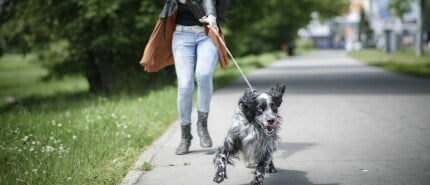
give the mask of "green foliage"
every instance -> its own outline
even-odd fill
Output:
[[[360,11],[360,20],[358,24],[359,30],[359,39],[360,41],[365,43],[366,42],[370,39],[372,32],[371,27],[370,29],[370,24],[363,8],[361,8]]]
[[[410,11],[413,0],[393,0],[388,4],[388,8],[392,10],[393,10],[395,15],[402,19],[404,14],[409,11]]]
[[[139,169],[143,171],[150,171],[155,167],[153,165],[148,162],[144,162],[140,167]]]
[[[60,94],[66,94],[70,92],[78,92],[82,93],[88,91],[88,84],[82,76],[67,77],[61,80],[52,80],[46,81],[42,80],[44,76],[48,74],[48,70],[40,65],[42,63],[38,61],[36,56],[32,54],[28,54],[24,56],[15,54],[5,54],[0,60],[0,98],[0,107],[5,104],[4,97],[8,97],[12,101],[20,101],[24,98],[29,98],[30,96],[45,97]]]
[[[425,29],[430,30],[430,10],[429,12],[430,6],[430,2],[423,0],[421,1],[422,5],[422,8],[423,6],[422,10],[424,21],[424,25]]]
[[[307,0],[295,1],[273,0],[259,1],[233,0],[230,9],[226,15],[229,21],[225,23],[227,39],[228,44],[232,49],[234,53],[238,55],[255,54],[279,49],[281,45],[287,42],[295,40],[297,36],[297,30],[301,27],[305,26],[311,19],[310,15],[312,11],[317,11],[324,17],[328,17],[341,14],[348,2],[344,0],[334,1]]]
[[[176,105],[177,88],[173,85],[155,88],[148,88],[139,93],[116,94],[109,97],[86,93],[88,85],[84,79],[80,77],[44,82],[40,80],[48,71],[39,64],[35,55],[28,55],[24,58],[20,55],[8,55],[0,60],[0,121],[1,125],[0,130],[0,184],[118,184],[126,174],[138,154],[162,134],[172,121],[177,118]],[[283,53],[272,53],[259,56],[252,56],[238,59],[242,68],[246,71],[267,65],[280,57]],[[240,76],[231,64],[226,70],[216,70],[214,83],[217,88]],[[147,170],[152,169],[152,165],[148,163],[141,166],[140,170]],[[126,82],[136,84],[141,83],[130,78]],[[2,101],[6,99],[15,99],[7,103]],[[5,98],[7,95],[14,98]]]
[[[101,96],[86,93],[88,85],[82,77],[72,77],[61,80],[41,81],[47,70],[39,65],[34,55],[20,56],[7,54],[0,61],[0,122],[2,126],[0,130],[0,184],[89,184],[117,184],[123,177],[128,170],[138,153],[160,135],[176,117],[176,111],[175,106],[167,110],[165,105],[174,105],[176,101],[176,89],[173,85],[157,90],[147,90],[146,93],[115,95],[108,98]]]
[[[404,14],[409,11],[411,10],[411,6],[414,1],[415,0],[393,0],[388,4],[388,8],[392,9],[394,11],[395,15],[402,19]],[[429,29],[430,31],[430,11],[428,11],[430,8],[430,2],[427,0],[420,0],[421,4],[419,5],[421,8],[423,19],[423,23],[424,29]]]
[[[41,60],[49,68],[50,78],[62,77],[66,75],[85,75],[89,83],[91,92],[101,88],[108,89],[134,89],[123,82],[125,76],[134,76],[136,80],[141,81],[142,86],[157,83],[153,81],[154,76],[167,75],[163,73],[151,74],[144,73],[138,62],[163,5],[164,1],[154,0],[137,1],[119,0],[113,0],[109,1],[99,0],[84,1],[80,0],[45,0],[19,1],[4,0],[0,22],[0,33],[6,40],[8,50],[18,50],[26,53],[31,50],[41,54]],[[243,0],[234,0],[225,16],[228,20],[223,26],[229,47],[235,55],[255,54],[278,49],[284,42],[295,40],[298,29],[308,23],[311,11],[317,11],[324,17],[340,14],[348,0],[327,1],[315,0],[287,1],[279,0],[253,1]],[[100,80],[101,85],[97,86]]]

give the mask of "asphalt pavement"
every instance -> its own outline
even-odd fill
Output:
[[[346,52],[337,50],[314,51],[306,55],[282,59],[267,68],[257,70],[246,75],[256,90],[263,92],[279,82],[286,83],[287,89],[283,104],[280,110],[284,120],[280,134],[282,140],[274,157],[274,163],[279,173],[265,175],[264,185],[422,185],[430,185],[430,80],[406,76],[384,71],[383,69],[369,66],[348,57]],[[193,121],[192,131],[194,138],[188,155],[175,155],[174,152],[180,138],[179,122],[173,123],[163,136],[141,155],[121,184],[156,185],[215,185],[212,181],[215,171],[212,161],[215,150],[222,142],[232,121],[232,117],[238,101],[247,86],[243,80],[240,78],[230,84],[214,92],[209,119],[209,129],[214,141],[214,147],[206,149],[200,147],[195,125],[196,111],[193,111]],[[221,183],[225,185],[248,185],[253,176],[253,169],[246,168],[245,164],[240,160],[227,168],[228,179]],[[155,167],[149,171],[137,170],[146,161]]]

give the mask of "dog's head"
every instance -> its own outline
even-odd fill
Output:
[[[278,84],[271,88],[270,91],[263,93],[258,93],[254,91],[248,89],[239,101],[239,106],[249,122],[255,124],[264,130],[267,135],[271,135],[275,133],[275,131],[281,120],[278,114],[278,109],[282,103],[282,99],[286,88],[285,84]]]

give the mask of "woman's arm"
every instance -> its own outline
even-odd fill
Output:
[[[206,16],[211,15],[215,17],[217,17],[216,8],[215,0],[203,0],[203,5],[206,15]]]
[[[200,22],[207,23],[209,28],[216,33],[220,32],[219,31],[217,23],[216,16],[215,0],[203,0],[203,6],[205,10],[206,16],[202,17],[203,18],[199,19]]]

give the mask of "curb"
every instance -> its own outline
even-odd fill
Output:
[[[146,162],[151,163],[153,158],[164,145],[171,137],[179,127],[179,123],[175,120],[169,127],[160,138],[159,138],[150,145],[138,158],[133,164],[131,169],[123,179],[120,185],[132,185],[138,182],[138,180],[142,175],[145,172],[138,169]]]

